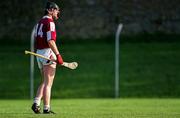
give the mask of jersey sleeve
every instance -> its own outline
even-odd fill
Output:
[[[54,22],[49,22],[47,29],[47,41],[52,40],[56,40],[56,33],[55,26]]]

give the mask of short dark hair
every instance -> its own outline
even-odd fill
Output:
[[[59,7],[56,3],[48,1],[46,4],[45,9],[45,10],[44,14],[47,15],[48,14],[48,10],[53,8],[54,9],[59,9]]]

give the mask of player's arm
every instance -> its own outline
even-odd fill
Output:
[[[62,65],[63,64],[63,60],[59,52],[56,44],[54,40],[56,39],[55,25],[54,22],[49,22],[48,26],[47,24],[47,30],[48,28],[47,33],[47,41],[49,46],[55,54],[57,58],[57,63]]]
[[[63,64],[63,60],[59,52],[56,44],[54,40],[49,40],[48,43],[49,46],[55,54],[57,58],[57,63],[62,65]]]
[[[60,54],[59,53],[58,49],[54,40],[49,40],[48,43],[49,46],[55,54],[56,55]]]

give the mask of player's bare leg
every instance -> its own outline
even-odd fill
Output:
[[[38,113],[36,114],[40,113],[40,103],[43,96],[44,83],[43,80],[44,76],[43,78],[43,70],[41,69],[40,68],[42,79],[41,83],[37,91],[36,96],[34,99],[34,102],[32,106],[32,111],[33,109],[34,113]]]
[[[36,96],[34,100],[34,103],[37,103],[38,106],[40,106],[40,103],[43,96],[44,82],[44,78],[43,69],[40,69],[42,80],[41,79],[41,84],[40,84],[36,94]]]
[[[50,65],[45,65],[43,66],[44,78],[44,84],[43,95],[44,109],[44,113],[48,113],[52,112],[50,110],[50,105],[51,91],[52,86],[55,75],[56,69],[56,64],[52,64]]]

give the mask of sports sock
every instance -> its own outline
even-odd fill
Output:
[[[39,107],[40,105],[41,99],[37,97],[34,98],[34,103],[36,103]]]
[[[50,110],[50,105],[44,105],[44,110]]]

